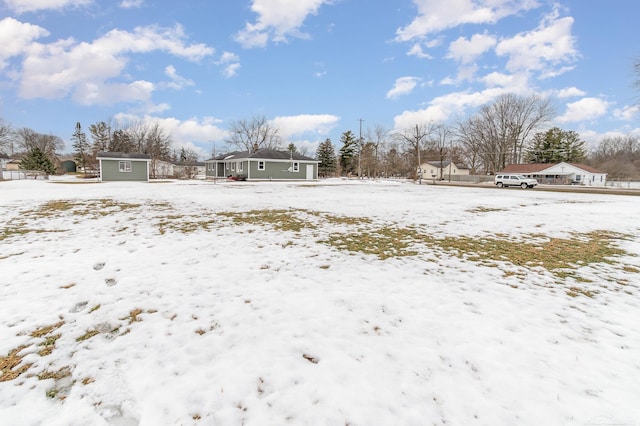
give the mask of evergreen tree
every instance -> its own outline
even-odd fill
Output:
[[[574,131],[565,131],[557,127],[553,127],[545,132],[540,132],[535,134],[531,143],[531,147],[527,151],[525,159],[529,162],[542,163],[577,162],[583,161],[587,157],[587,152],[584,146],[585,142],[581,140],[578,134]]]
[[[341,141],[343,145],[339,152],[340,165],[343,173],[351,173],[355,171],[355,167],[356,165],[354,159],[358,147],[357,146],[358,141],[354,134],[350,131],[345,131],[341,137]]]
[[[75,158],[77,165],[83,169],[86,176],[86,170],[88,163],[87,157],[90,149],[90,146],[87,140],[86,134],[82,131],[81,124],[77,121],[75,131],[72,136],[73,146],[75,154]]]
[[[36,147],[29,151],[21,161],[20,168],[24,170],[40,171],[44,172],[48,175],[51,175],[55,173],[55,167],[51,160],[50,160],[40,148]]]
[[[287,151],[293,153],[298,153],[298,151],[296,145],[293,143],[289,143],[289,145],[287,147]]]
[[[318,166],[318,171],[321,176],[326,176],[335,173],[337,168],[337,162],[334,147],[329,138],[328,137],[325,141],[320,143],[316,152],[316,159],[320,162]]]
[[[89,128],[93,142],[92,148],[94,153],[101,151],[110,151],[111,139],[111,128],[108,124],[103,121],[90,125]]]

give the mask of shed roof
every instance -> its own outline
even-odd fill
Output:
[[[99,152],[96,154],[96,158],[122,159],[133,159],[150,160],[151,158],[150,154],[135,153],[113,152]]]
[[[252,152],[250,151],[236,151],[219,155],[206,161],[218,160],[221,161],[227,160],[242,159],[277,160],[287,160],[308,161],[319,162],[314,159],[295,152],[277,150],[264,148]]]

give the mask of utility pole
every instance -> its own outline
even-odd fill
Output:
[[[361,179],[361,163],[362,143],[362,123],[364,120],[360,118],[359,121],[359,132],[358,147],[359,145],[358,154],[358,179]]]
[[[419,128],[417,124],[416,125],[416,145],[417,149],[418,169],[418,173],[419,183],[421,186],[422,182],[422,172],[421,168],[420,149],[420,141]]]

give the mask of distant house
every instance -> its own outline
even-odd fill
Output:
[[[104,182],[109,181],[149,181],[149,176],[151,156],[147,154],[112,152],[100,152],[95,156],[99,162],[100,176],[100,180]]]
[[[4,154],[0,152],[0,170],[6,170],[7,163],[10,161],[9,157]]]
[[[537,179],[540,184],[576,184],[592,186],[606,186],[607,173],[598,170],[589,166],[578,163],[570,163],[562,162],[554,164],[544,163],[520,164],[514,164],[508,165],[499,173],[515,173],[520,174]]]
[[[420,169],[422,173],[422,178],[429,179],[439,179],[443,180],[451,176],[469,175],[469,169],[462,165],[458,165],[448,159],[443,161],[429,161],[421,164]]]
[[[258,149],[260,150],[227,153],[205,161],[205,172],[207,178],[224,178],[232,176],[250,180],[318,180],[318,161],[300,154],[270,149]]]
[[[179,161],[174,163],[173,168],[175,178],[184,179],[193,179],[199,176],[205,176],[205,162],[189,161]]]

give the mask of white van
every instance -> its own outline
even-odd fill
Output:
[[[528,178],[522,175],[512,174],[499,174],[495,176],[494,182],[497,187],[519,186],[523,189],[535,187],[538,183],[536,179]]]

